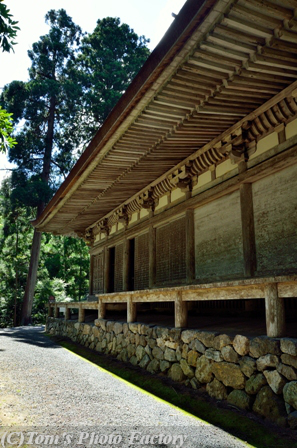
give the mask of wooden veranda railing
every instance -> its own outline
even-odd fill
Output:
[[[135,322],[137,319],[137,303],[152,302],[174,302],[175,310],[175,327],[186,327],[188,314],[187,307],[187,302],[197,301],[222,300],[257,299],[265,299],[265,305],[267,336],[271,337],[280,337],[284,335],[285,325],[285,315],[284,298],[288,298],[297,297],[297,276],[278,276],[280,277],[260,278],[194,285],[166,288],[146,290],[100,294],[97,295],[98,300],[91,302],[58,302],[49,304],[49,316],[59,317],[59,312],[60,308],[65,308],[65,319],[69,321],[71,309],[78,309],[78,322],[84,322],[85,318],[85,310],[98,310],[98,318],[105,318],[106,304],[127,303],[127,322]]]

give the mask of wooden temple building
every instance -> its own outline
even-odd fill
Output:
[[[189,313],[211,302],[223,310],[230,303],[240,303],[244,310],[261,308],[266,319],[267,336],[275,337],[284,336],[287,314],[296,314],[297,280],[297,0],[188,0],[161,41],[97,133],[43,213],[33,224],[39,231],[62,235],[75,235],[88,241],[91,256],[90,293],[95,301],[66,304],[66,319],[70,308],[79,308],[79,320],[83,322],[86,309],[98,309],[98,316],[104,318],[108,304],[119,303],[127,307],[127,322],[135,322],[142,304],[170,303],[174,313],[176,327],[186,327]],[[62,304],[54,305],[57,311]]]

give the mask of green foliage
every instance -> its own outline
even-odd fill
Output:
[[[5,179],[0,190],[0,323],[0,327],[12,326],[20,322],[22,299],[26,285],[27,273],[30,256],[30,249],[33,231],[30,221],[34,209],[22,205],[14,199],[11,179]],[[81,300],[88,294],[89,260],[89,250],[83,241],[68,237],[63,237],[44,234],[42,238],[40,260],[38,274],[38,280],[33,304],[32,317],[34,323],[44,323],[48,310],[47,306],[49,298],[52,294],[58,301]]]
[[[62,9],[58,11],[50,10],[46,16],[46,20],[50,27],[48,34],[41,36],[39,41],[32,45],[32,49],[28,53],[31,60],[30,77],[29,82],[13,81],[5,86],[1,98],[1,103],[9,113],[13,113],[16,124],[21,124],[23,128],[14,135],[18,145],[9,150],[9,160],[18,166],[13,182],[17,198],[25,205],[36,206],[47,202],[60,181],[60,175],[64,176],[69,170],[73,163],[72,153],[80,143],[82,137],[74,134],[72,123],[75,123],[81,91],[78,86],[73,68],[77,46],[80,42],[81,30]],[[46,184],[50,184],[50,188],[46,188]]]
[[[2,109],[0,105],[0,152],[4,152],[5,153],[10,148],[11,148],[16,145],[16,141],[11,135],[11,134],[13,130],[12,118],[12,114],[11,113],[7,113],[6,110]]]
[[[150,53],[146,45],[149,41],[143,36],[139,37],[127,24],[121,24],[119,18],[114,18],[108,17],[98,21],[93,33],[88,34],[82,41],[81,52],[78,59],[80,70],[80,78],[83,88],[84,93],[83,100],[83,114],[82,121],[84,129],[84,134],[88,139],[96,132],[127,88],[146,60]]]
[[[18,322],[20,314],[22,298],[26,281],[28,265],[28,260],[30,256],[30,241],[32,237],[33,231],[29,221],[31,213],[31,209],[13,205],[11,201],[11,181],[5,178],[0,191],[0,251],[1,255],[0,260],[0,327],[10,326]]]
[[[18,22],[13,20],[10,11],[7,7],[3,2],[3,0],[0,0],[0,48],[2,48],[2,51],[10,52],[15,44],[14,40],[19,29],[18,25],[17,27]]]

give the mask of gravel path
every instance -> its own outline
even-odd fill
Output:
[[[51,444],[52,440],[43,444],[42,434],[60,434],[54,446],[76,446],[135,447],[152,447],[217,448],[238,448],[247,447],[245,443],[217,428],[191,416],[149,395],[67,351],[44,336],[42,327],[28,327],[22,328],[0,330],[0,394],[2,429],[7,431],[7,426],[21,429],[26,441],[34,428],[35,432],[28,444],[33,441],[37,447]]]

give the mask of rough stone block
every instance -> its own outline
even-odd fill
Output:
[[[153,348],[152,353],[153,357],[157,359],[158,360],[163,360],[164,358],[164,354],[163,350],[159,347],[158,348],[157,346]]]
[[[168,372],[168,376],[174,381],[180,382],[184,380],[185,378],[185,376],[181,367],[180,364],[176,363],[174,363],[170,368]]]
[[[135,353],[138,361],[141,361],[142,359],[145,355],[145,351],[143,347],[139,345],[138,345],[136,349],[136,352]]]
[[[199,356],[197,352],[193,350],[190,350],[188,353],[187,357],[187,361],[190,366],[195,367],[196,367],[197,363],[197,360]]]
[[[204,355],[206,348],[200,341],[196,339],[196,340],[191,341],[190,345],[189,343],[189,348],[198,352]]]
[[[214,340],[217,334],[218,333],[207,332],[203,332],[199,331],[197,335],[197,339],[204,344],[204,346],[208,348],[212,348],[214,343]]]
[[[277,368],[277,371],[287,379],[287,380],[292,381],[297,380],[297,373],[295,369],[293,367],[285,365],[281,363],[280,363]]]
[[[286,382],[284,378],[277,370],[270,371],[266,369],[263,373],[267,381],[267,382],[275,394],[282,394],[284,386],[285,386]]]
[[[228,362],[234,363],[238,363],[238,355],[235,351],[231,346],[224,346],[221,351],[222,356],[225,361]]]
[[[297,357],[295,356],[290,355],[286,354],[282,354],[284,355],[281,355],[281,360],[283,364],[289,365],[297,369]]]
[[[277,356],[269,354],[262,356],[256,361],[257,368],[259,371],[263,371],[270,367],[272,368],[276,368],[278,366],[279,362],[279,360]]]
[[[219,362],[223,361],[223,358],[220,351],[210,348],[205,351],[205,355],[207,358],[217,362]]]
[[[185,359],[181,359],[180,364],[180,365],[185,376],[186,376],[191,379],[194,377],[194,372],[193,368],[189,366]]]
[[[260,336],[262,337],[257,337],[251,340],[250,343],[250,355],[254,358],[258,358],[265,355],[270,354],[275,355],[279,355],[281,354],[280,345],[280,341],[275,339],[270,338],[265,336]]]
[[[175,350],[170,349],[166,347],[165,350],[164,355],[164,359],[168,361],[172,362],[176,361],[176,354]]]
[[[156,359],[154,359],[150,361],[147,367],[147,370],[151,373],[155,374],[156,373],[160,370],[160,364],[158,360]]]
[[[297,339],[283,338],[282,340],[281,338],[280,345],[281,351],[286,354],[292,355],[293,356],[297,356]]]
[[[188,344],[193,340],[197,338],[197,334],[200,332],[197,330],[185,330],[181,332],[181,340],[186,344]]]
[[[283,393],[283,394],[285,402],[292,406],[296,411],[297,409],[297,381],[293,381],[288,383],[284,386]]]
[[[212,361],[211,361],[204,355],[203,355],[197,360],[197,364],[195,372],[195,376],[197,380],[201,383],[208,383],[213,379],[212,366]]]
[[[287,415],[284,403],[280,396],[276,395],[269,386],[264,386],[258,393],[255,401],[253,407],[253,411],[274,422],[282,426],[286,426],[286,419]]]
[[[253,402],[253,398],[247,394],[247,393],[242,390],[233,390],[228,396],[227,400],[229,404],[233,404],[232,405],[245,410],[250,410]]]
[[[233,341],[233,346],[235,350],[239,355],[244,356],[248,354],[249,352],[250,346],[250,342],[248,338],[244,336],[240,335],[236,335]]]
[[[170,368],[171,364],[172,363],[167,362],[169,361],[161,360],[160,363],[160,368],[161,372],[165,372],[166,371]]]
[[[177,342],[169,341],[165,341],[165,347],[167,347],[171,349],[175,350],[179,347],[179,343]]]
[[[233,364],[225,362],[218,363],[212,363],[212,371],[216,378],[226,386],[230,386],[234,389],[243,389],[245,386],[245,378],[238,365]]]
[[[252,375],[246,382],[245,389],[247,393],[251,395],[255,395],[260,391],[263,386],[267,384],[267,381],[265,377],[262,373],[257,373],[259,374]]]
[[[215,337],[213,343],[213,348],[217,350],[222,350],[222,348],[231,344],[232,344],[232,340],[229,336],[225,334],[222,334]]]
[[[242,371],[245,375],[249,378],[253,375],[257,368],[256,365],[256,361],[252,358],[248,356],[245,356],[239,360],[239,364]]]
[[[219,381],[215,378],[212,382],[207,384],[206,386],[206,390],[209,395],[210,396],[217,399],[222,400],[227,399],[227,390],[225,386]]]
[[[146,354],[145,354],[139,363],[139,366],[142,368],[147,368],[148,364],[150,363],[150,359],[148,355]]]

